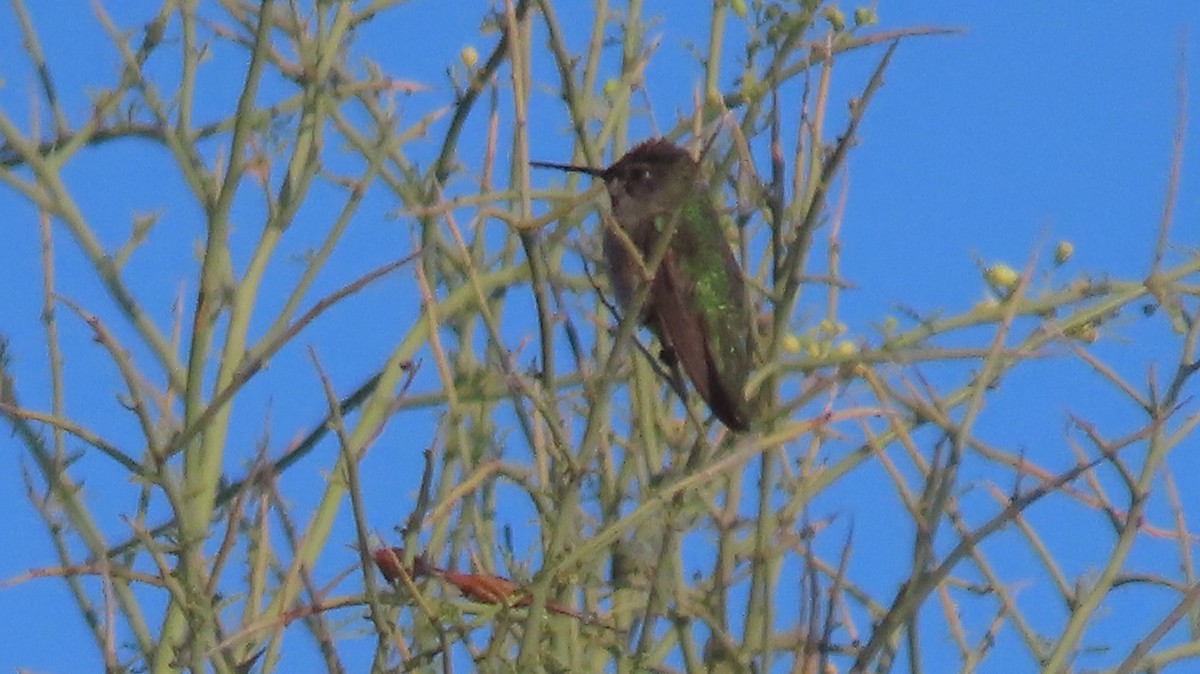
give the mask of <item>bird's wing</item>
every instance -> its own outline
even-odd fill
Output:
[[[745,293],[741,272],[725,241],[721,240],[701,243],[709,251],[698,256],[694,250],[685,255],[675,247],[667,253],[654,279],[653,296],[660,339],[672,351],[699,394],[722,422],[733,430],[743,431],[748,428],[749,416],[743,390],[750,367],[748,337],[749,329],[748,318],[743,317],[745,301],[730,301],[730,293]],[[687,246],[689,235],[681,231],[676,242]],[[714,253],[725,259],[713,258]]]

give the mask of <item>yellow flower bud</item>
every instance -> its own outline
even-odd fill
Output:
[[[1056,265],[1061,265],[1068,261],[1073,254],[1074,248],[1072,243],[1064,240],[1059,242],[1056,246],[1054,254],[1054,261]]]
[[[985,270],[984,275],[985,280],[994,287],[1001,289],[1011,289],[1016,286],[1019,280],[1019,274],[1010,267],[1002,263],[997,263],[990,266]]]
[[[464,65],[469,69],[474,67],[478,61],[479,57],[478,51],[472,45],[466,45],[460,51],[460,58]]]
[[[795,354],[799,353],[801,349],[801,341],[798,336],[792,333],[787,333],[782,337],[780,346],[785,353]]]
[[[878,16],[873,8],[863,7],[855,8],[854,17],[854,22],[856,27],[866,27],[876,24],[878,20]]]
[[[830,5],[825,7],[822,16],[827,20],[834,31],[841,32],[845,27],[845,14],[835,5]]]
[[[458,58],[462,59],[462,64],[472,69],[479,61],[479,50],[476,49],[468,44],[469,45],[458,50]]]

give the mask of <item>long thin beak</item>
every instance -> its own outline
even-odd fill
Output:
[[[604,170],[591,167],[567,164],[537,161],[531,161],[529,165],[539,168],[547,168],[571,172],[582,173],[597,177],[603,178]]]

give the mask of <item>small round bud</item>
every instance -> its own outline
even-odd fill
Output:
[[[997,263],[988,267],[984,273],[984,277],[987,282],[994,287],[1000,289],[1009,290],[1015,287],[1019,280],[1019,274],[1010,267],[1002,263]]]
[[[782,337],[780,345],[783,351],[790,354],[796,354],[800,352],[801,348],[801,341],[798,336],[793,333],[787,333]]]
[[[830,338],[838,336],[845,333],[848,329],[845,323],[838,322],[828,318],[823,318],[818,325],[817,328],[822,336]]]
[[[732,11],[738,18],[745,19],[747,15],[747,6],[745,0],[731,0],[730,5]]]
[[[845,27],[845,14],[835,5],[829,5],[823,10],[822,15],[829,23],[835,32],[841,32]]]
[[[874,25],[878,22],[878,16],[874,9],[869,7],[857,7],[854,12],[854,21],[855,27],[866,27]]]
[[[460,51],[459,55],[462,62],[468,69],[474,68],[479,58],[479,54],[475,47],[466,44]]]
[[[1059,242],[1056,246],[1054,254],[1054,261],[1056,265],[1061,265],[1068,261],[1073,254],[1074,248],[1072,243],[1064,240]]]
[[[849,340],[841,340],[834,346],[834,353],[839,356],[852,356],[858,353],[858,345]]]

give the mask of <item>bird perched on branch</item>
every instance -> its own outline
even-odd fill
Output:
[[[751,315],[743,274],[726,239],[717,210],[700,175],[700,165],[685,150],[662,138],[642,142],[606,169],[546,162],[530,162],[534,166],[583,173],[603,179],[609,195],[615,226],[604,227],[603,250],[619,305],[627,311],[639,288],[650,285],[638,318],[658,336],[666,362],[679,365],[717,418],[734,431],[748,431],[752,417],[744,391],[752,366]]]

